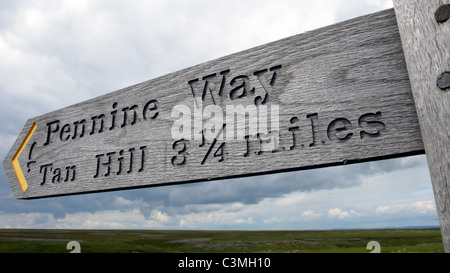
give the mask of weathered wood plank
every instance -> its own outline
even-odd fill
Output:
[[[423,153],[423,146],[394,11],[391,9],[284,39],[214,60],[151,80],[28,120],[3,163],[16,198],[32,198],[192,182],[312,168]],[[225,111],[212,136],[203,142],[201,131],[214,123],[211,115],[205,115],[200,120],[194,119],[184,127],[194,129],[190,136],[173,136],[171,132],[181,120],[178,115],[171,116],[173,108],[199,113],[203,107],[205,112],[215,105]],[[247,130],[236,138],[238,125],[232,126],[235,118],[226,120],[227,106],[250,107],[246,110],[256,109],[259,116],[251,117],[245,126]],[[24,192],[10,163],[34,122],[37,126],[19,158],[28,187]],[[268,113],[267,131],[249,131],[252,126],[259,123],[261,130],[264,108]]]
[[[450,22],[438,23],[435,17],[435,13],[441,5],[450,3],[450,1],[428,0],[395,0],[394,4],[412,88],[422,134],[435,197],[444,244],[446,252],[450,252],[450,195],[449,191],[450,161],[450,89],[445,89],[445,83],[440,85],[438,78],[446,72],[450,72]]]

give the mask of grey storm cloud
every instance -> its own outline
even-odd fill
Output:
[[[308,192],[322,190],[331,190],[337,188],[345,188],[356,187],[362,183],[362,177],[367,176],[372,176],[392,172],[401,169],[415,168],[424,164],[423,160],[418,158],[414,158],[405,164],[403,159],[394,159],[372,162],[338,166],[312,170],[296,171],[284,173],[216,181],[193,184],[177,187],[168,192],[168,205],[175,206],[181,206],[189,204],[224,203],[240,202],[246,204],[255,204],[265,198],[276,197],[295,191]]]

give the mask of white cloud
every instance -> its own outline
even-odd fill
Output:
[[[215,204],[212,208],[210,204],[200,205],[196,205],[196,210],[194,211],[190,210],[185,213],[181,210],[172,215],[172,218],[178,219],[179,227],[194,228],[211,228],[213,229],[219,226],[226,228],[236,226],[242,226],[249,225],[251,226],[257,223],[252,215],[252,206],[242,206],[241,204],[231,203],[229,204],[220,204],[222,205]]]
[[[180,219],[179,224],[180,227],[182,228],[189,227],[187,222],[188,221],[184,219]]]
[[[350,211],[350,215],[357,217],[361,216],[362,214],[352,209]]]
[[[129,206],[133,205],[133,201],[128,200],[122,197],[119,196],[114,199],[114,205],[117,206],[123,207],[124,206]]]
[[[359,213],[353,209],[352,209],[348,212],[349,211],[342,210],[339,208],[333,208],[328,211],[328,215],[331,217],[336,217],[340,219],[342,219],[354,217],[358,217],[362,215],[363,214]]]
[[[434,200],[427,200],[423,201],[418,201],[409,203],[400,203],[388,205],[384,205],[377,207],[376,212],[378,215],[387,214],[406,214],[404,213],[413,214],[423,214],[434,213],[436,210],[436,206]]]
[[[164,224],[162,223],[166,223],[170,221],[171,217],[170,217],[165,213],[161,211],[157,210],[153,210],[150,216],[151,219],[155,219],[158,222]]]
[[[380,206],[376,209],[376,213],[379,214],[393,213],[395,212],[394,211],[390,209],[390,206]],[[399,211],[397,210],[396,209],[395,213],[397,213]]]
[[[149,228],[160,228],[170,223],[171,217],[161,211],[155,210],[147,217],[138,209],[130,210],[110,210],[91,212],[83,212],[69,213],[60,218],[55,218],[53,214],[49,213],[0,213],[0,228],[41,228],[46,229],[50,228],[77,229],[126,229]]]
[[[367,4],[370,6],[380,6],[384,8],[389,8],[393,7],[393,4],[391,0],[366,0]]]
[[[282,222],[282,220],[275,216],[276,217],[271,217],[273,218],[263,220],[263,223],[266,224],[271,224],[278,223]]]
[[[64,218],[58,218],[56,226],[57,228],[74,229],[115,229],[138,228],[139,226],[148,227],[149,225],[145,216],[137,209],[129,211],[114,211],[110,210],[104,211],[98,211],[93,213],[85,212],[79,212],[71,214],[66,214]]]
[[[47,228],[50,226],[55,226],[56,220],[51,213],[0,213],[0,228]]]
[[[250,218],[244,218],[246,219],[241,218],[235,219],[233,222],[236,224],[248,224],[252,225],[256,223],[255,222],[252,217],[248,217]]]
[[[436,211],[436,204],[434,200],[427,200],[429,201],[424,201],[414,202],[412,206],[418,213],[423,214],[424,214]]]
[[[310,209],[309,209],[305,211],[301,214],[301,217],[307,220],[314,220],[318,218],[322,217],[322,213],[317,213]]]
[[[352,216],[350,214],[346,211],[342,211],[342,210],[338,208],[334,208],[329,210],[328,215],[331,217],[338,217],[340,219],[344,219]]]
[[[114,199],[113,204],[112,202],[111,207],[119,209],[119,210],[128,209],[128,210],[136,208],[141,210],[150,208],[150,204],[149,204],[141,199],[136,199],[130,200],[120,196],[116,196]]]

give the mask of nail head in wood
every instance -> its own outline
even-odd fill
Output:
[[[450,72],[445,72],[438,76],[437,81],[437,85],[440,89],[445,91],[446,90],[450,88]]]
[[[437,21],[437,22],[442,23],[447,21],[450,17],[450,6],[449,4],[445,4],[445,5],[440,6],[435,13],[435,17]]]

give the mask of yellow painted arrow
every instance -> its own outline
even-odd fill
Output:
[[[17,176],[19,182],[23,192],[27,191],[28,185],[18,159],[31,137],[35,130],[37,126],[34,122],[31,128],[25,138],[23,142],[14,156],[12,160],[12,164]]]

